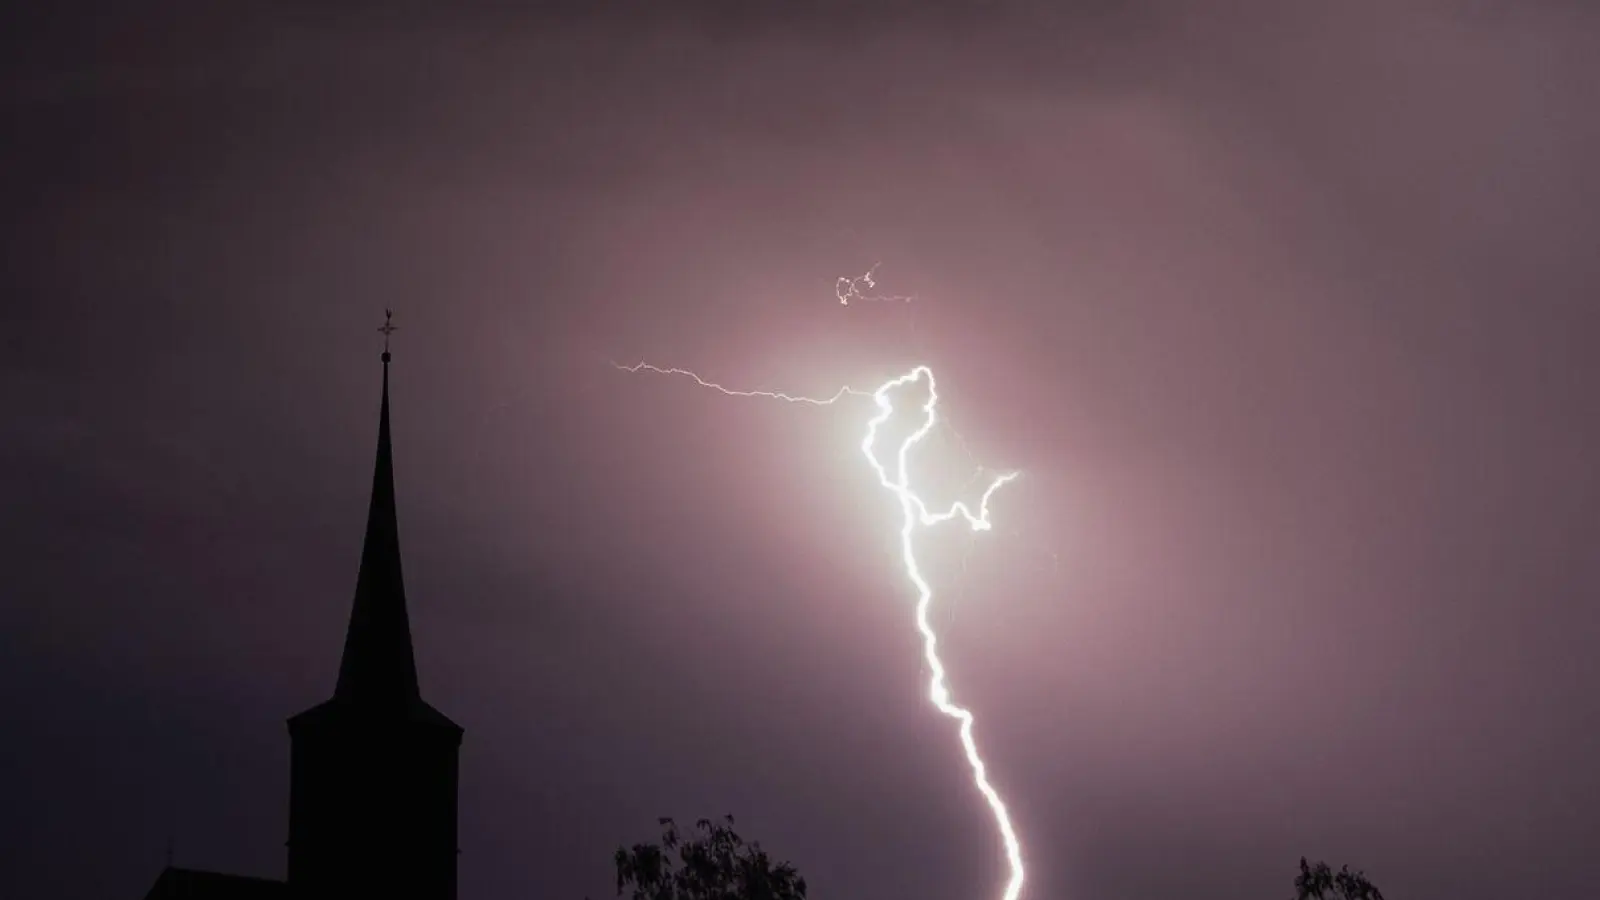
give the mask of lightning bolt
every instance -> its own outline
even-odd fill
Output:
[[[940,713],[958,722],[959,738],[976,788],[986,802],[1002,838],[1010,874],[1001,900],[1017,900],[1025,878],[1021,847],[1004,800],[989,780],[987,767],[974,738],[974,713],[954,701],[938,648],[939,641],[929,615],[934,593],[917,560],[914,541],[917,531],[959,518],[975,532],[992,530],[989,502],[999,489],[1019,476],[1015,471],[991,479],[975,508],[959,500],[943,510],[932,509],[910,484],[909,461],[911,452],[941,421],[938,414],[939,396],[933,370],[921,364],[868,392],[845,386],[829,397],[817,398],[767,391],[735,390],[705,379],[688,369],[658,367],[644,362],[626,366],[613,362],[614,367],[630,373],[648,372],[691,379],[698,385],[734,397],[756,397],[817,406],[831,406],[846,397],[871,397],[877,410],[868,422],[860,448],[882,486],[895,496],[901,508],[900,547],[905,574],[916,590],[915,618],[930,675],[928,697]],[[885,463],[877,449],[879,429],[894,416],[893,392],[925,381],[927,389],[921,425],[901,442],[891,464]],[[841,301],[849,302],[841,286]]]

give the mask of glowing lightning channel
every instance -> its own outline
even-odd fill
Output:
[[[960,740],[976,786],[991,810],[1004,843],[1010,876],[1001,900],[1018,900],[1024,880],[1024,867],[1020,845],[1004,801],[988,779],[987,767],[975,743],[973,712],[953,702],[944,666],[938,652],[938,637],[928,617],[934,590],[922,573],[914,551],[914,536],[918,527],[930,527],[959,517],[974,531],[991,531],[989,501],[999,488],[1020,476],[1016,471],[995,477],[980,497],[976,511],[959,500],[943,511],[933,511],[910,485],[909,454],[938,424],[937,406],[939,397],[933,371],[922,364],[868,392],[845,386],[829,397],[819,398],[792,395],[781,392],[735,390],[707,380],[687,369],[663,368],[642,362],[629,366],[613,363],[616,368],[636,374],[642,371],[690,378],[698,384],[730,396],[763,398],[827,407],[847,396],[871,396],[878,412],[870,419],[860,447],[883,487],[896,495],[903,513],[900,532],[902,559],[906,575],[917,590],[916,623],[922,637],[925,660],[930,670],[929,699],[942,714],[958,721]],[[879,429],[894,416],[891,392],[926,380],[928,393],[923,406],[923,423],[899,444],[892,471],[875,452]]]

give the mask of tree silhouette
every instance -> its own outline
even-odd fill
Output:
[[[615,856],[618,896],[631,891],[631,900],[805,900],[806,884],[790,863],[774,864],[757,843],[746,843],[733,829],[732,815],[719,822],[701,818],[693,835],[684,836],[670,817],[658,820],[664,831],[659,844],[637,844],[630,848],[619,848]]]
[[[1311,866],[1303,856],[1299,863],[1300,873],[1295,880],[1297,895],[1295,900],[1384,900],[1383,893],[1367,879],[1362,871],[1352,873],[1346,865],[1337,874],[1323,861]]]

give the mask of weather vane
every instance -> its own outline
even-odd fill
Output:
[[[389,346],[390,342],[390,336],[399,328],[391,323],[393,314],[392,310],[385,308],[385,323],[377,330],[384,335],[384,348],[382,358],[383,362],[388,363],[391,357]]]

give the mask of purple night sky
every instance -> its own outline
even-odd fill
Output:
[[[897,511],[856,448],[871,403],[824,409],[721,397],[681,379],[619,373],[610,360],[688,367],[727,385],[825,395],[931,363],[949,415],[980,462],[1026,473],[994,500],[995,533],[925,543],[948,664],[1032,862],[1026,900],[1288,897],[1300,855],[1365,869],[1393,900],[1584,896],[1600,837],[1600,421],[1596,286],[1600,281],[1600,11],[1584,3],[1399,0],[1112,3],[584,3],[501,5],[348,4],[58,2],[0,13],[0,401],[0,704],[9,734],[0,777],[0,896],[140,897],[162,867],[171,834],[179,865],[281,877],[287,821],[288,717],[331,692],[355,579],[377,427],[382,308],[396,309],[393,420],[401,531],[423,694],[463,726],[461,900],[608,898],[614,847],[655,836],[655,817],[735,814],[742,832],[798,865],[818,899],[995,900],[1006,872],[949,722],[930,708],[896,543]],[[916,303],[839,305],[833,280],[881,262],[879,287]],[[924,457],[928,482],[953,500],[972,470],[950,442]]]

